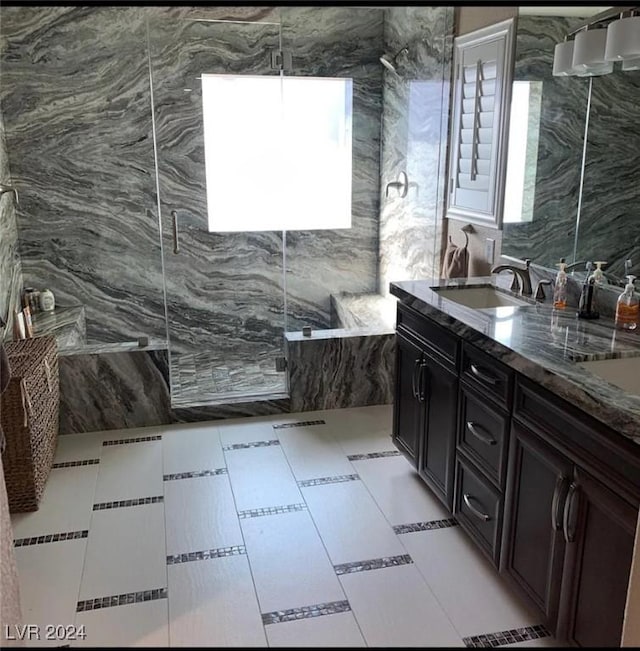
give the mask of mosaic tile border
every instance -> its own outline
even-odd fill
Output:
[[[211,559],[236,555],[242,555],[246,554],[246,549],[244,545],[242,545],[192,552],[166,556],[167,565],[179,564],[180,563]]]
[[[492,633],[473,636],[463,638],[463,642],[466,647],[497,647],[515,643],[544,638],[552,636],[544,625],[536,625]]]
[[[227,468],[217,468],[219,469],[186,472],[167,474],[163,475],[163,481],[170,481],[209,476],[215,476],[217,475],[228,474]]]
[[[272,429],[283,429],[288,428],[310,426],[315,425],[326,424],[326,420],[312,420],[310,421],[301,421],[292,423],[274,424]]]
[[[100,458],[95,459],[91,459],[75,461],[61,462],[56,463],[52,464],[52,469],[57,468],[63,468],[92,465],[100,464]]]
[[[346,612],[351,610],[350,603],[346,600],[324,603],[279,611],[275,611],[267,613],[262,613],[262,620],[264,625],[273,624],[302,619],[326,615],[336,614]]]
[[[289,505],[272,507],[268,507],[257,509],[239,511],[238,514],[239,519],[243,519],[270,515],[307,510],[307,505],[303,503],[298,503]]]
[[[61,533],[47,534],[38,536],[16,539],[14,541],[14,547],[28,546],[33,545],[58,542],[69,540],[87,538],[88,536],[88,530],[78,530],[80,531],[65,532]]]
[[[162,440],[162,435],[153,435],[155,436],[138,437],[122,439],[115,440],[111,440],[103,441],[102,446],[108,446],[125,444],[150,441]]]
[[[166,599],[168,595],[166,586],[165,588],[154,589],[96,598],[77,602],[76,612],[81,612],[105,608],[125,605],[161,599]]]
[[[350,474],[348,475],[343,475],[304,480],[299,480],[297,483],[299,487],[306,487],[351,481],[360,480],[360,476],[357,474]]]
[[[153,496],[151,497],[139,498],[133,499],[99,503],[93,504],[93,511],[128,507],[158,503],[162,503],[164,499],[164,496]]]
[[[453,518],[449,518],[445,519],[396,525],[393,526],[393,529],[396,534],[402,534],[423,531],[440,529],[457,526],[458,522]]]
[[[280,445],[280,441],[276,439],[272,439],[270,440],[258,441],[246,443],[242,443],[230,444],[223,445],[222,449],[225,451],[254,448],[259,447],[278,446]]]
[[[391,457],[400,456],[401,453],[396,450],[394,451],[387,451],[359,454],[348,455],[347,458],[351,461],[362,460]]]
[[[409,564],[413,564],[413,559],[407,554],[396,556],[365,560],[334,565],[334,569],[337,575],[366,571]]]

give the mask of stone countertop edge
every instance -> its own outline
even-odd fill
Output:
[[[557,343],[553,343],[549,328],[553,313],[560,313],[547,303],[508,308],[511,317],[498,317],[499,309],[476,310],[443,298],[433,288],[457,287],[461,288],[496,284],[493,276],[451,280],[441,279],[390,282],[390,293],[418,312],[428,317],[526,377],[640,445],[640,397],[609,383],[580,366],[566,356],[566,351]],[[568,308],[559,315],[564,329],[575,328],[592,346],[584,357],[597,358],[611,353],[612,337],[618,356],[640,356],[640,333],[616,331],[611,320],[586,321],[575,316],[575,308]],[[511,333],[500,342],[496,329],[497,322]]]

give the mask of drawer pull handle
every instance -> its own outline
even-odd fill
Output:
[[[479,379],[492,385],[496,385],[499,381],[499,379],[495,377],[480,370],[476,365],[472,363],[470,367],[471,372]]]
[[[497,444],[497,441],[489,435],[483,427],[471,421],[467,421],[466,426],[469,431],[477,438],[484,443],[492,446]]]
[[[471,500],[476,498],[467,493],[463,493],[463,498],[464,502],[470,511],[478,518],[486,522],[492,519],[490,516],[477,509],[471,504]]]
[[[563,531],[565,539],[567,543],[573,543],[575,539],[577,519],[577,508],[574,508],[578,490],[578,486],[574,483],[572,483],[569,488],[565,505],[563,517]]]
[[[414,399],[418,399],[417,378],[418,370],[420,366],[422,361],[421,357],[415,359],[414,364],[412,376],[412,392]]]
[[[564,489],[568,480],[564,476],[559,476],[557,479],[552,501],[551,516],[552,514],[552,527],[554,531],[559,531],[562,527],[562,519],[559,513],[559,508],[561,496],[561,493],[564,493]]]

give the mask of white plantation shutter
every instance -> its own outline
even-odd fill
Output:
[[[455,64],[453,118],[451,127],[448,216],[498,224],[502,198],[504,148],[506,144],[504,136],[506,109],[511,80],[510,68],[512,64],[509,54],[513,44],[507,37],[509,20],[456,39],[454,60]]]

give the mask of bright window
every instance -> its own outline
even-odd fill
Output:
[[[326,229],[347,228],[351,227],[352,129],[352,79],[331,78],[229,75],[202,74],[204,132],[209,232]]]

